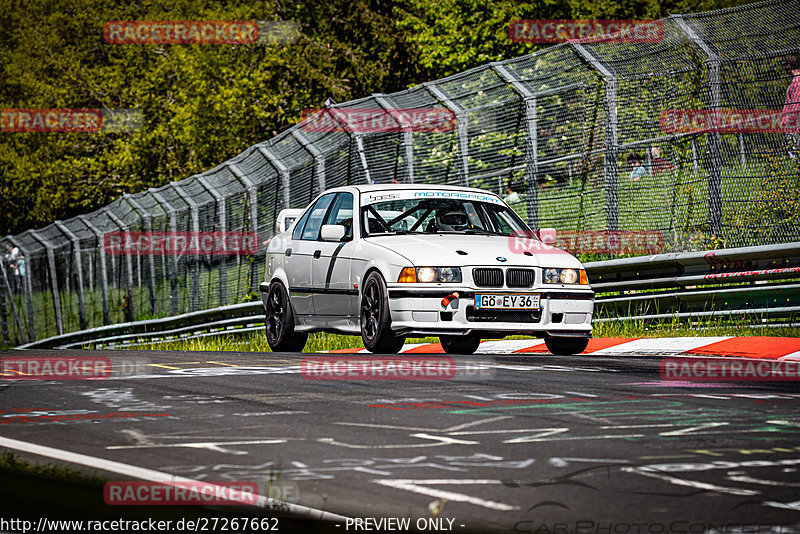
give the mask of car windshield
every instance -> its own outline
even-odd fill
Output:
[[[432,198],[424,196],[420,193],[392,194],[393,199],[370,202],[368,197],[362,209],[363,236],[369,236],[393,234],[420,233],[440,234],[445,233],[500,235],[508,235],[530,232],[529,228],[516,213],[494,197],[478,195],[491,201],[487,202],[465,198]]]

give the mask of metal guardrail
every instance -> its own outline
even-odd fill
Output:
[[[650,320],[717,317],[752,316],[762,319],[800,315],[800,242],[775,245],[738,248],[699,252],[663,254],[590,263],[586,265],[590,283],[597,294],[596,300],[595,321],[599,322],[626,319]]]
[[[595,301],[595,322],[619,320],[651,320],[720,317],[752,317],[760,322],[766,318],[800,316],[800,242],[779,245],[724,249],[712,251],[662,254],[588,263],[585,264],[591,286],[597,294]],[[264,313],[262,303],[258,301],[189,313],[172,317],[110,325],[48,338],[16,347],[20,349],[71,348],[86,346],[106,348],[146,343],[257,331],[264,329]]]
[[[64,349],[91,346],[98,348],[108,348],[153,342],[155,343],[175,340],[260,330],[264,328],[264,315],[263,304],[259,301],[214,308],[170,317],[109,325],[52,337],[18,346],[17,349]]]

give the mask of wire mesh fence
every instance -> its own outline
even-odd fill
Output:
[[[126,195],[96,212],[2,239],[3,261],[0,292],[0,324],[3,341],[16,344],[83,328],[176,314],[257,299],[259,282],[264,273],[264,250],[282,208],[303,208],[321,191],[347,183],[432,183],[465,185],[517,196],[517,209],[532,227],[554,227],[560,231],[643,230],[660,232],[662,253],[800,241],[800,137],[785,126],[786,109],[797,111],[791,99],[800,97],[800,3],[790,0],[762,2],[714,12],[671,16],[656,22],[659,37],[643,41],[614,37],[566,42],[520,58],[490,64],[393,94],[380,94],[341,104],[332,103],[297,125],[206,172],[157,189]],[[109,235],[122,232],[148,236],[235,232],[254,236],[257,246],[247,254],[113,254],[106,245]],[[359,128],[351,119],[356,113],[379,110],[398,123],[418,110],[445,110],[453,118],[451,128]],[[312,127],[323,116],[333,117],[335,128]]]

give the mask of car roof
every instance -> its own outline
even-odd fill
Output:
[[[355,190],[361,193],[365,193],[377,191],[385,191],[395,189],[435,190],[445,190],[471,192],[498,196],[490,190],[453,185],[414,183],[385,183],[383,184],[362,184],[336,187],[325,191],[325,193],[337,191]]]

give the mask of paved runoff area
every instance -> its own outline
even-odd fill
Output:
[[[585,355],[552,356],[537,341],[492,341],[483,343],[479,354],[464,357],[439,354],[436,346],[407,346],[403,355],[134,351],[17,351],[3,353],[0,386],[0,450],[29,461],[66,464],[106,479],[93,506],[76,503],[71,509],[84,520],[123,516],[140,506],[155,504],[162,520],[173,521],[159,530],[223,532],[232,528],[219,522],[221,510],[270,520],[238,527],[238,532],[503,532],[549,534],[800,533],[800,389],[797,376],[799,340],[782,338],[720,338],[594,339]],[[178,495],[152,486],[200,483],[227,488],[227,497],[258,492],[262,499],[237,508],[198,500],[203,488]],[[28,506],[29,531],[66,531],[51,528],[52,505]],[[22,532],[20,509],[3,498],[0,502],[0,530]],[[53,494],[31,493],[31,503],[57,501],[75,491],[46,487]],[[203,508],[207,527],[193,523],[185,510]],[[96,523],[94,531],[133,530],[131,526]],[[280,512],[314,521],[300,529]],[[5,493],[23,491],[4,482]]]

